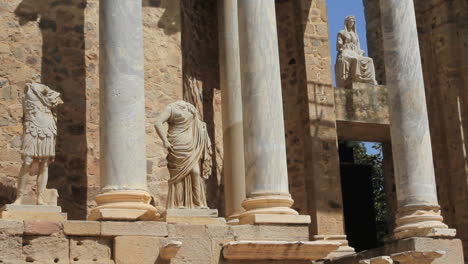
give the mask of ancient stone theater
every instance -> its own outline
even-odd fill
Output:
[[[468,264],[468,61],[468,0],[356,0],[364,19],[342,6],[338,29],[330,25],[331,0],[0,0],[0,264],[36,264],[242,264]]]

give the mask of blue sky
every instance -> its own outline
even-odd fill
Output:
[[[328,9],[330,43],[332,59],[332,69],[334,72],[334,66],[336,59],[336,35],[340,30],[344,28],[344,20],[346,16],[351,15],[356,15],[357,30],[360,38],[361,45],[361,49],[365,51],[367,56],[367,44],[365,24],[364,8],[361,0],[326,0]],[[368,154],[375,154],[378,152],[372,148],[373,143],[365,143]]]

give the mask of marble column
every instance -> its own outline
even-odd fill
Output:
[[[241,205],[242,201],[246,198],[245,189],[245,177],[242,112],[241,83],[239,49],[238,20],[237,7],[237,0],[221,0],[218,2],[219,48],[220,80],[221,85],[223,128],[223,148],[224,154],[223,165],[224,171],[225,208],[228,223],[234,223],[238,222],[238,215],[244,211]]]
[[[387,85],[389,96],[392,149],[394,162],[397,197],[397,205],[396,226],[394,230],[395,239],[417,236],[454,236],[454,230],[449,229],[443,222],[437,198],[434,170],[424,87],[416,23],[414,5],[412,0],[381,0],[382,28],[384,40],[384,51]]]
[[[151,195],[147,192],[146,165],[145,104],[144,95],[144,66],[142,20],[142,6],[141,1],[133,0],[100,0],[100,38],[100,116],[101,192],[96,198],[97,207],[92,210],[89,219],[114,220],[154,220],[158,216],[155,208],[150,205]]]
[[[241,205],[247,210],[240,215],[240,223],[258,223],[268,221],[288,222],[290,218],[292,223],[298,213],[290,208],[293,203],[289,191],[286,158],[286,153],[279,60],[278,44],[275,11],[275,0],[254,1],[250,0],[238,0],[239,41],[241,70],[244,143],[244,153],[246,176],[246,192],[247,198]],[[306,218],[310,221],[310,217],[304,216]]]

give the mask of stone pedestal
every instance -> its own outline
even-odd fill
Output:
[[[89,220],[154,220],[158,218],[156,210],[150,203],[151,197],[147,190],[146,167],[146,144],[145,121],[143,37],[142,26],[142,1],[124,0],[100,0],[99,4],[100,48],[100,129],[100,138],[101,193],[96,197],[97,207],[92,210],[89,216]]]
[[[433,229],[448,229],[447,225],[443,223],[437,196],[426,103],[424,84],[413,0],[381,0],[382,27],[384,40],[384,51],[386,59],[385,63],[389,102],[392,149],[394,160],[397,201],[396,227],[394,231],[395,238],[399,239],[414,236],[433,236],[441,232],[425,231]],[[447,230],[443,236],[454,232]]]
[[[42,197],[43,201],[48,205],[56,206],[59,195],[57,190],[55,189],[47,189],[43,191]],[[26,194],[25,194],[22,199],[22,203],[26,205],[33,205],[37,203],[37,197],[36,192],[30,192]]]
[[[6,205],[0,209],[0,219],[19,220],[36,220],[57,221],[61,222],[67,220],[67,213],[62,213],[61,206],[51,205],[18,205],[10,204]]]
[[[225,218],[218,218],[218,209],[169,209],[162,215],[166,222],[174,224],[178,223],[195,224],[222,225],[226,224]]]

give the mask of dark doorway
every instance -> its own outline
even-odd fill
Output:
[[[357,252],[369,249],[379,247],[378,232],[376,217],[373,180],[374,172],[375,168],[370,164],[366,162],[366,156],[362,156],[357,155],[356,151],[361,152],[364,150],[365,155],[365,149],[364,145],[357,142],[340,142],[339,147],[340,163],[341,179],[343,198],[345,225],[345,229],[350,246],[354,247]]]

